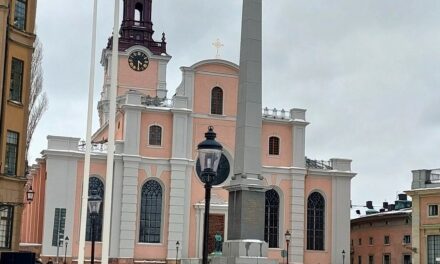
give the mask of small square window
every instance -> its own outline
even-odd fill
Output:
[[[390,243],[390,238],[387,234],[387,236],[384,236],[384,243],[385,245],[389,245]]]
[[[404,235],[403,239],[403,243],[406,244],[410,244],[411,242],[411,236],[409,235]]]
[[[428,208],[428,215],[431,216],[438,216],[438,205],[429,205]]]

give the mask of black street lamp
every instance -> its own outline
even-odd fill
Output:
[[[91,218],[91,235],[92,239],[91,258],[91,264],[94,264],[95,243],[95,220],[99,213],[102,200],[100,196],[96,194],[98,193],[94,189],[91,196],[89,196],[88,203],[88,207]]]
[[[208,126],[208,132],[205,133],[206,140],[202,141],[197,147],[198,151],[201,169],[201,178],[205,186],[205,205],[204,226],[203,249],[203,255],[202,264],[208,264],[208,242],[209,220],[209,215],[211,194],[211,190],[213,181],[216,176],[219,163],[222,153],[222,145],[215,140],[216,134],[213,130],[212,126]]]
[[[65,245],[65,249],[64,262],[62,263],[67,264],[67,257],[66,259],[67,254],[67,250],[69,239],[69,238],[67,235],[64,240]]]
[[[287,247],[286,253],[287,259],[287,264],[289,264],[289,245],[291,238],[291,233],[287,230],[285,234],[285,239]]]
[[[180,244],[178,240],[176,243],[176,264],[177,264],[178,256],[179,248]]]
[[[345,253],[346,253],[344,249],[342,252],[342,264],[346,263],[345,262]]]

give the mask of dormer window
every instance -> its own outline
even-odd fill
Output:
[[[269,155],[279,155],[280,139],[277,137],[273,136],[269,138]]]
[[[223,90],[219,87],[214,87],[211,92],[211,114],[220,115],[224,114],[223,113]]]
[[[139,26],[141,21],[143,20],[143,5],[141,3],[137,3],[135,6],[134,17],[134,24],[137,26]]]

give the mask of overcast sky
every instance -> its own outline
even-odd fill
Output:
[[[352,204],[363,204],[368,199],[379,205],[383,200],[393,202],[397,193],[411,188],[411,170],[440,168],[440,105],[440,1],[384,0],[355,1],[351,0],[265,0],[264,4],[263,49],[263,106],[280,109],[305,108],[310,124],[307,129],[306,153],[309,158],[326,160],[335,157],[353,159],[353,170],[359,174],[352,181]],[[37,33],[44,46],[44,87],[49,97],[49,108],[36,130],[31,147],[31,160],[39,156],[39,152],[47,146],[46,135],[85,137],[93,0],[62,0],[62,6],[51,0],[38,0]],[[214,58],[216,51],[211,45],[218,37],[224,44],[220,57],[238,63],[241,15],[241,0],[153,0],[153,20],[156,40],[160,40],[162,31],[167,34],[167,52],[174,57],[168,65],[168,95],[170,98],[181,79],[180,66],[189,66],[201,60]],[[113,18],[113,0],[98,0],[99,4],[95,109],[102,85],[102,70],[99,64],[100,54],[112,32]],[[98,117],[95,113],[93,126],[97,129]]]

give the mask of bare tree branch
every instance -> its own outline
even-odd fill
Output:
[[[48,99],[46,94],[43,90],[43,71],[42,66],[43,54],[43,50],[42,45],[38,38],[36,38],[34,46],[34,52],[32,57],[31,70],[31,84],[29,96],[28,117],[27,133],[26,144],[26,158],[28,158],[28,153],[30,144],[34,133],[36,128],[44,113],[48,107]]]

